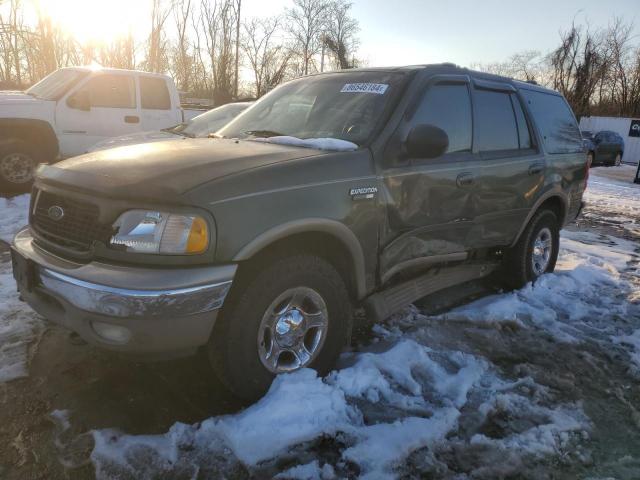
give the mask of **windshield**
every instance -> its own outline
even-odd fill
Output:
[[[404,74],[389,72],[374,72],[370,71],[328,74],[298,79],[277,88],[257,102],[246,112],[217,132],[222,137],[239,139],[282,136],[294,137],[299,139],[332,138],[345,140],[361,146],[371,136],[395,90],[399,90]]]
[[[199,115],[188,122],[173,127],[170,131],[190,137],[205,137],[221,128],[228,123],[251,104],[249,103],[234,103],[221,106]]]
[[[27,90],[26,93],[35,97],[47,100],[57,100],[63,96],[69,89],[88,74],[88,72],[79,70],[67,69],[61,69],[50,74]]]

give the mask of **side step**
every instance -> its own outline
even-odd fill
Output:
[[[499,263],[474,263],[433,269],[420,276],[369,296],[364,302],[364,307],[369,318],[375,321],[381,321],[423,297],[438,291],[466,282],[479,279],[487,276],[498,268]]]

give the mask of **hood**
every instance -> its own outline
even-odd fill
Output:
[[[33,104],[42,103],[46,100],[38,99],[21,91],[0,91],[0,104],[10,105],[25,104]]]
[[[124,146],[143,143],[147,143],[160,141],[185,139],[185,137],[166,131],[149,131],[145,132],[139,132],[107,139],[99,142],[88,151],[91,152]]]
[[[227,176],[281,162],[323,154],[319,150],[250,141],[205,138],[180,141],[166,141],[140,144],[93,152],[52,165],[43,165],[38,172],[38,181],[82,191],[94,192],[113,198],[132,198],[161,201],[177,201],[179,195],[202,184]]]

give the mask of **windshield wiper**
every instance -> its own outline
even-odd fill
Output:
[[[250,130],[244,132],[245,134],[250,135],[261,138],[266,138],[278,136],[285,136],[282,133],[270,130]]]

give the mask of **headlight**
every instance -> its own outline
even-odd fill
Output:
[[[208,224],[202,217],[195,215],[183,215],[157,211],[131,210],[122,214],[113,225],[118,232],[111,237],[110,245],[117,246],[124,246],[128,252],[160,254],[196,254],[203,253],[207,249],[209,242]]]

